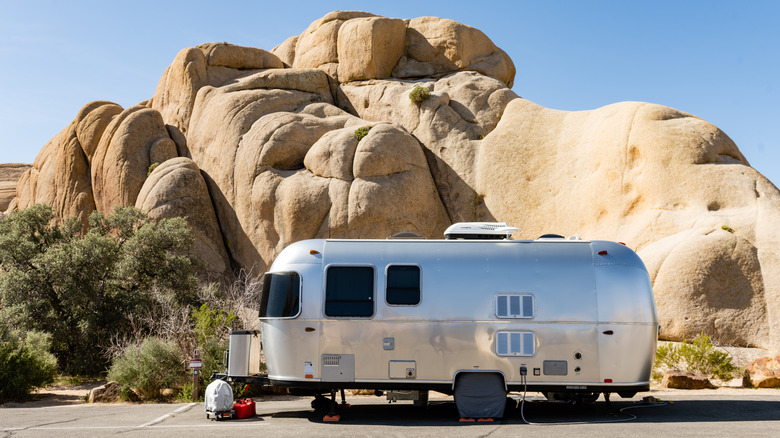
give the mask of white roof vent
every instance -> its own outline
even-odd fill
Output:
[[[447,228],[444,233],[445,238],[449,240],[460,239],[488,240],[493,239],[510,239],[512,232],[520,230],[519,228],[511,227],[505,222],[464,222],[454,224]]]

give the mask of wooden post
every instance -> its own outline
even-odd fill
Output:
[[[198,394],[199,390],[198,385],[199,381],[198,377],[199,373],[199,369],[197,368],[193,368],[193,386],[192,401],[197,403],[198,399]]]
[[[199,384],[199,373],[201,366],[199,351],[198,349],[195,349],[194,354],[194,359],[190,361],[190,365],[193,369],[193,385],[192,402],[198,402]]]

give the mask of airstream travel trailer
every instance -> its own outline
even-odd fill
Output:
[[[628,397],[648,389],[659,327],[648,273],[639,257],[623,244],[546,235],[536,240],[508,240],[513,229],[503,224],[454,224],[445,234],[445,241],[410,238],[379,240],[305,240],[283,249],[265,276],[260,313],[262,339],[268,373],[259,377],[268,383],[312,394],[331,393],[341,389],[373,389],[394,397],[425,401],[430,389],[454,395],[459,410],[482,416],[500,417],[507,391],[539,391],[551,397],[597,397],[601,393]],[[231,339],[229,379],[247,382],[246,364],[251,341],[240,341]],[[500,401],[500,411],[486,409],[486,395]]]

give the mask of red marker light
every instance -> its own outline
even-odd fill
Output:
[[[599,251],[598,254],[599,255],[603,256],[608,254],[609,253],[605,250],[601,250],[603,251]]]
[[[604,379],[604,382],[607,383],[612,383],[612,379]]]

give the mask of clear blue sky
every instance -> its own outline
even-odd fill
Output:
[[[362,1],[143,1],[38,1],[0,0],[0,162],[32,162],[44,143],[70,123],[84,104],[93,100],[110,100],[127,107],[151,97],[162,74],[180,49],[208,42],[227,42],[270,50],[290,36],[299,34],[312,22],[332,10],[362,10],[399,19],[430,15],[448,18],[479,28],[510,55],[518,69],[513,90],[521,96],[547,107],[566,110],[586,110],[625,100],[654,102],[692,113],[722,128],[738,145],[751,164],[778,186],[780,181],[780,1],[505,1],[394,1],[377,3]]]

